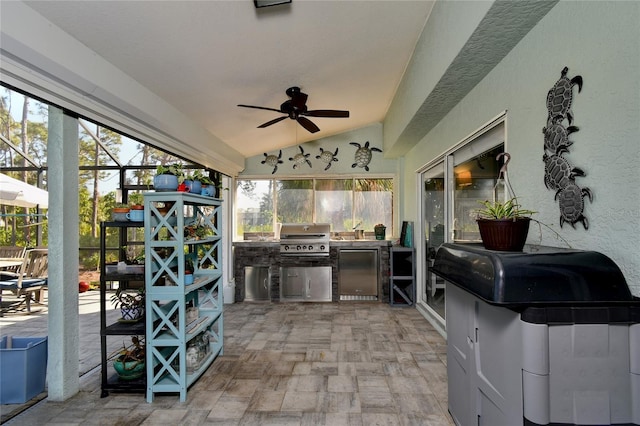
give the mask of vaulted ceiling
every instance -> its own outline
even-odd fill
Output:
[[[433,5],[432,1],[354,1],[294,0],[291,4],[257,9],[251,0],[216,1],[63,1],[25,1],[33,9],[246,157],[366,126],[383,121]],[[286,119],[265,128],[256,126],[284,115],[274,111],[240,108],[239,103],[278,109],[287,98],[285,90],[298,85],[308,96],[308,109],[335,109],[351,111],[348,118],[310,118],[321,130],[313,135],[292,120]]]

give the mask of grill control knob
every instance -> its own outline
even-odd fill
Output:
[[[309,251],[313,251],[313,246],[311,245],[308,246]]]
[[[320,248],[321,251],[324,251],[325,249],[325,245],[321,245]]]
[[[299,245],[297,247],[298,252],[299,251],[303,248]]]

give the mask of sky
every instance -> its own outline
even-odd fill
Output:
[[[141,155],[137,149],[138,142],[122,135],[122,143],[118,157],[121,164],[129,164],[135,157]],[[24,97],[22,94],[3,88],[0,95],[4,97],[10,94],[10,100],[11,114],[14,120],[19,122],[22,117],[22,112]],[[118,174],[110,171],[108,177],[100,181],[100,193],[103,195],[116,189],[118,184]],[[31,99],[29,103],[29,113],[28,120],[32,122],[45,122],[45,117],[37,113],[38,109],[35,104],[39,102]],[[96,128],[91,122],[89,128]],[[91,192],[94,188],[89,188]]]

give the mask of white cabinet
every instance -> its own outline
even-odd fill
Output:
[[[449,410],[457,425],[522,425],[523,402],[522,397],[522,359],[521,330],[519,316],[516,312],[500,307],[492,306],[454,285],[446,283],[448,394]]]
[[[223,350],[222,232],[222,211],[221,200],[189,193],[173,192],[145,193],[145,262],[146,320],[147,400],[152,403],[155,393],[179,393],[181,402],[186,401],[187,388],[195,382]],[[187,273],[188,269],[193,269],[191,278]]]

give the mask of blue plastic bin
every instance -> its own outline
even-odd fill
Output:
[[[12,404],[25,403],[45,390],[47,362],[47,337],[13,337],[5,336],[0,339],[0,404]]]

